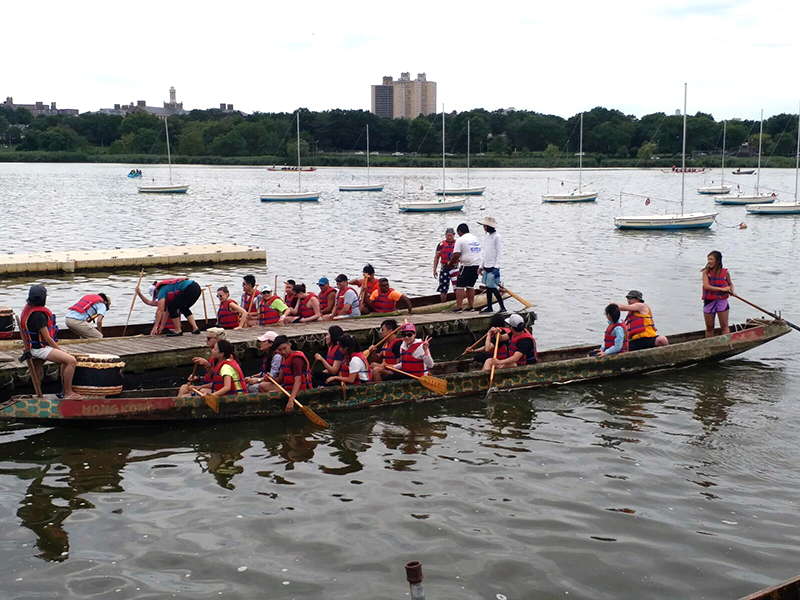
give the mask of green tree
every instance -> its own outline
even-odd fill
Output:
[[[86,143],[85,139],[78,135],[75,131],[68,127],[62,126],[50,128],[41,134],[38,141],[39,149],[51,152],[60,151],[74,151],[81,145]]]
[[[641,160],[645,161],[649,160],[654,154],[657,150],[657,145],[654,143],[646,143],[639,148],[637,156]]]
[[[551,160],[556,160],[560,156],[561,152],[558,146],[554,144],[549,144],[545,149],[543,153],[544,158]]]
[[[136,153],[150,154],[151,153],[155,154],[160,153],[160,146],[157,132],[151,129],[142,129],[133,135],[133,137],[130,142],[130,151]]]
[[[773,141],[772,136],[768,134],[763,134],[761,142],[761,150],[762,156],[769,156],[773,151],[775,144]],[[747,141],[752,154],[757,156],[759,147],[759,134],[752,134]]]
[[[247,143],[244,138],[238,130],[233,130],[222,136],[215,138],[208,148],[209,154],[213,156],[223,156],[227,157],[234,156],[242,156],[247,154]]]
[[[178,138],[177,145],[177,150],[179,154],[190,156],[201,156],[206,155],[207,151],[203,136],[204,130],[204,124],[201,122],[190,122],[184,129]]]
[[[4,140],[10,127],[10,124],[8,120],[5,116],[0,115],[0,140]]]
[[[34,117],[32,113],[27,109],[20,107],[16,108],[14,113],[15,115],[16,124],[27,125],[34,121]]]
[[[441,131],[435,126],[436,118],[431,121],[431,117],[419,116],[409,123],[407,137],[409,150],[428,155],[440,152],[441,144]]]
[[[142,111],[132,113],[126,116],[122,121],[119,127],[119,134],[124,135],[130,133],[137,133],[142,130],[160,131],[164,129],[164,125],[161,119],[148,113]]]
[[[287,156],[291,158],[297,156],[297,140],[291,140],[286,144],[287,152]],[[309,144],[307,140],[301,138],[300,143],[300,153],[301,157],[308,156],[310,155],[310,148]]]
[[[493,137],[489,142],[489,151],[493,153],[500,154],[504,153],[508,150],[510,150],[507,145],[507,140],[506,136],[501,134]]]

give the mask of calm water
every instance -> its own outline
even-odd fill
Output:
[[[409,560],[423,561],[427,598],[735,598],[797,574],[800,542],[796,496],[800,487],[796,392],[800,379],[793,335],[719,365],[636,378],[333,416],[329,432],[313,431],[302,418],[207,427],[169,427],[86,432],[41,428],[0,429],[0,597],[5,598],[257,598],[400,598],[408,593],[402,565]],[[596,204],[567,206],[541,204],[548,173],[533,171],[472,171],[472,183],[488,185],[485,197],[471,199],[461,215],[401,215],[395,208],[405,182],[409,195],[432,191],[441,181],[436,170],[372,170],[372,179],[388,183],[383,194],[338,194],[335,186],[363,178],[362,170],[324,170],[303,176],[304,188],[326,192],[316,206],[265,205],[257,201],[260,192],[296,186],[297,176],[252,169],[177,167],[176,180],[192,185],[187,197],[138,196],[126,165],[0,165],[0,190],[5,218],[0,224],[0,252],[241,240],[267,248],[269,265],[198,268],[189,273],[203,283],[238,286],[242,274],[253,273],[263,282],[290,277],[310,283],[320,276],[357,273],[366,260],[410,294],[433,293],[432,254],[443,228],[493,215],[505,240],[504,281],[536,305],[538,343],[543,348],[601,340],[604,305],[632,288],[642,289],[664,333],[702,328],[699,270],[711,248],[722,251],[739,294],[800,322],[795,257],[800,249],[798,218],[747,218],[743,208],[723,208],[712,231],[665,235],[615,232],[619,189],[651,197],[624,200],[625,214],[678,210],[681,176],[644,171],[596,171],[583,174],[602,193]],[[107,322],[124,323],[137,273],[121,272],[44,278],[57,314],[86,292],[107,290],[117,302]],[[30,278],[0,280],[0,304],[21,309]],[[794,172],[764,170],[761,184],[792,195]],[[705,176],[687,176],[687,210],[707,210],[712,202],[693,193]],[[733,303],[732,320],[756,316],[754,309]],[[145,174],[166,180],[166,168],[147,167]],[[463,172],[450,171],[454,185],[465,183]],[[153,316],[150,309],[137,311],[137,322]],[[750,187],[755,177],[729,178]],[[554,176],[576,180],[576,173],[560,172]]]

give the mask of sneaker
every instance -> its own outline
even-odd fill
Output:
[[[182,336],[183,334],[183,332],[179,332],[169,331],[166,333],[166,337],[175,337]]]
[[[478,311],[481,313],[493,313],[494,311],[495,310],[491,307],[488,307],[488,306]]]
[[[199,328],[194,330],[190,333],[197,335],[201,333],[201,331]]]
[[[468,308],[464,309],[464,312],[470,312],[475,311],[475,308],[473,307],[466,307]]]
[[[463,312],[463,310],[459,308],[456,308],[451,310],[452,313],[459,313]]]

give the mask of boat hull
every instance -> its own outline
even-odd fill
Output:
[[[339,192],[380,192],[384,190],[384,185],[361,185],[339,186]]]
[[[599,358],[586,356],[597,345],[573,347],[541,352],[539,364],[496,370],[494,384],[500,390],[522,389],[644,373],[650,371],[684,367],[704,362],[721,360],[744,352],[790,332],[789,326],[783,321],[760,321],[734,326],[731,334],[706,339],[704,330],[670,336],[671,345]],[[124,392],[119,398],[89,398],[81,400],[66,400],[50,395],[40,398],[29,396],[16,397],[0,405],[0,421],[22,421],[53,424],[90,424],[101,423],[118,425],[159,421],[212,421],[230,419],[285,417],[285,399],[275,394],[256,394],[221,397],[218,412],[213,412],[200,397],[178,399],[164,393]],[[320,388],[301,392],[298,399],[317,413],[387,406],[484,393],[488,387],[489,373],[485,371],[470,371],[470,361],[443,363],[435,374],[447,381],[447,395],[437,395],[410,379],[365,385],[350,385],[344,395],[339,387]]]
[[[755,173],[755,169],[751,170],[737,171],[732,171],[731,174],[734,175],[751,175]]]
[[[265,194],[260,196],[260,200],[263,202],[318,202],[320,197],[320,193],[285,193],[281,194]]]
[[[436,201],[425,201],[400,203],[399,208],[400,212],[414,213],[435,212],[443,212],[458,211],[462,210],[465,204],[465,200],[440,200]]]
[[[714,198],[715,204],[722,205],[738,205],[761,204],[770,204],[775,202],[777,196],[771,195],[751,195],[747,196],[741,196],[727,197],[723,196]]]
[[[780,203],[774,202],[769,204],[748,204],[745,206],[746,210],[749,214],[772,215],[791,215],[800,214],[800,204],[792,203]]]
[[[731,191],[731,186],[710,186],[706,187],[697,188],[697,193],[701,195],[720,195],[729,194]]]
[[[267,170],[271,172],[293,172],[295,173],[299,171],[302,172],[313,172],[317,170],[316,167],[305,167],[299,169],[296,167],[284,166],[286,167],[268,167]]]
[[[713,223],[717,214],[715,211],[714,213],[689,213],[682,215],[629,216],[615,217],[614,222],[617,229],[641,230],[673,230],[696,229],[708,229]]]
[[[477,187],[456,188],[438,189],[434,190],[437,196],[463,196],[482,195],[485,190],[485,186],[481,186]]]
[[[129,178],[140,178],[144,175],[140,174],[130,174],[130,173],[126,176]]]
[[[597,199],[597,193],[582,193],[580,194],[551,194],[542,196],[542,202],[558,203],[593,202]]]
[[[149,193],[174,194],[187,193],[189,186],[175,185],[170,185],[166,186],[138,186],[138,193]]]

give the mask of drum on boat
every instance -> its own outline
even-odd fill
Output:
[[[8,307],[0,306],[0,339],[11,339],[14,331],[14,313],[12,309]]]
[[[82,354],[84,355],[76,355],[77,365],[73,379],[72,387],[75,392],[82,395],[101,396],[112,396],[120,394],[123,388],[123,379],[122,370],[126,364],[117,355]]]

